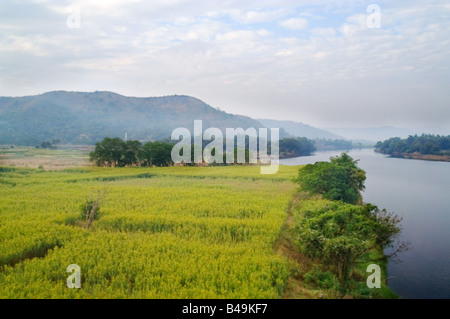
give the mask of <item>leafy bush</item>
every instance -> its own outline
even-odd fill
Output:
[[[394,215],[380,210],[374,205],[368,204],[361,206],[339,203],[331,203],[319,209],[305,211],[296,220],[295,228],[299,245],[306,255],[319,259],[333,267],[341,283],[345,282],[355,267],[358,260],[363,257],[367,257],[370,251],[377,248],[385,249],[392,246],[393,241],[400,231],[398,223],[402,220]]]
[[[299,184],[302,190],[314,194],[322,194],[324,198],[332,200],[341,200],[347,203],[355,204],[362,201],[360,191],[365,190],[364,182],[366,178],[365,171],[357,167],[357,162],[346,153],[342,153],[340,157],[331,157],[329,162],[317,162],[314,164],[309,164],[299,170],[298,177],[293,181]]]
[[[311,270],[304,274],[304,278],[307,283],[324,289],[330,289],[339,290],[340,286],[339,282],[337,278],[332,272],[328,271],[323,271],[319,268],[314,266]]]
[[[81,205],[81,218],[85,220],[89,219],[92,215],[93,220],[98,219],[100,211],[100,209],[98,201],[93,199],[89,199],[85,203]]]

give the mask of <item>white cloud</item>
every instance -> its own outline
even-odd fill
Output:
[[[336,30],[333,28],[313,28],[315,29],[311,29],[311,34],[317,36],[330,37],[334,37],[336,34]]]
[[[293,30],[302,30],[307,28],[308,24],[308,20],[307,20],[303,18],[289,18],[291,19],[287,19],[280,22],[280,25],[288,29]]]
[[[33,6],[8,3],[0,14],[0,58],[1,64],[0,95],[24,95],[57,89],[78,90],[109,90],[136,96],[183,94],[192,95],[230,112],[261,117],[287,118],[311,123],[336,126],[350,123],[396,124],[383,122],[391,115],[391,121],[448,123],[450,94],[445,85],[450,82],[448,54],[450,47],[449,5],[436,1],[425,6],[404,1],[381,3],[382,29],[367,29],[367,15],[360,1],[350,1],[348,5],[335,0],[326,5],[308,0],[275,2],[267,0],[215,2],[173,0],[169,1],[74,1],[35,1]],[[82,29],[68,29],[66,25],[67,9],[75,3],[81,7]],[[423,105],[430,111],[423,115]]]
[[[275,55],[278,56],[284,57],[293,55],[294,53],[294,52],[290,50],[283,49],[281,50],[276,52]]]
[[[230,10],[231,17],[240,23],[245,24],[266,23],[271,22],[280,18],[286,15],[286,10],[280,8],[276,9],[269,10],[271,9],[261,10],[250,10],[246,11],[236,10]]]

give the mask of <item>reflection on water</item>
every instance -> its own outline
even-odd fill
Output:
[[[399,255],[400,263],[390,262],[388,267],[389,275],[389,285],[401,298],[450,298],[450,163],[390,158],[384,155],[375,153],[372,149],[350,150],[348,154],[355,159],[359,159],[359,166],[366,171],[366,188],[363,194],[364,201],[369,202],[403,217],[402,226],[402,233],[399,240],[411,242],[411,249]],[[317,161],[328,161],[330,156],[340,155],[341,151],[332,151],[328,152],[318,152],[312,156],[280,160],[281,165],[297,165],[313,163]]]

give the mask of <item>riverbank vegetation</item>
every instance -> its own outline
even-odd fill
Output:
[[[285,138],[279,141],[280,154],[280,158],[286,158],[303,156],[307,156],[312,154],[316,149],[313,141],[309,139],[302,137],[296,138]]]
[[[298,177],[293,181],[300,186],[298,192],[303,194],[303,199],[292,206],[293,225],[291,229],[291,237],[302,253],[318,262],[311,270],[304,274],[304,279],[322,288],[339,290],[343,295],[347,294],[362,298],[367,297],[382,298],[394,296],[386,286],[386,277],[384,277],[384,288],[380,290],[369,289],[362,279],[368,276],[362,272],[361,265],[376,264],[386,272],[387,258],[382,251],[387,248],[393,248],[395,239],[399,236],[401,219],[396,215],[371,204],[362,204],[360,191],[364,190],[365,172],[357,166],[357,161],[352,159],[348,154],[344,153],[338,157],[331,157],[329,162],[318,162],[313,165],[307,165],[299,169]],[[407,245],[400,245],[396,251],[404,250]]]
[[[356,204],[362,202],[362,197],[360,192],[364,190],[365,172],[361,169],[357,167],[358,160],[353,160],[347,153],[343,153],[338,157],[331,157],[329,162],[317,162],[314,164],[309,164],[302,168],[295,180],[300,186],[301,190],[315,194],[321,194],[325,199],[334,200],[341,200],[347,203]]]
[[[420,136],[416,135],[403,139],[397,137],[388,139],[388,140],[378,142],[375,147],[376,152],[387,154],[395,157],[420,159],[433,160],[450,161],[450,136],[428,135],[424,134]]]

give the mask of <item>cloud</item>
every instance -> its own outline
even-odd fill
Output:
[[[291,19],[284,20],[280,22],[280,25],[288,29],[293,30],[302,30],[307,28],[308,24],[308,20],[307,20],[303,18],[289,18]]]
[[[450,82],[448,54],[450,46],[449,6],[443,1],[433,1],[424,6],[419,2],[398,1],[394,2],[381,1],[381,29],[367,28],[367,1],[270,1],[240,1],[214,2],[173,0],[169,1],[47,1],[9,2],[1,5],[0,18],[0,95],[29,95],[57,89],[93,91],[103,89],[134,96],[151,96],[171,94],[190,94],[229,112],[253,116],[295,120],[322,126],[359,125],[433,124],[450,126],[449,91],[445,84]],[[75,4],[81,9],[81,29],[68,29],[66,20]]]
[[[317,36],[321,36],[331,38],[335,36],[336,34],[336,30],[333,28],[313,28],[315,29],[311,29],[311,35]]]
[[[245,24],[249,24],[264,23],[271,22],[280,18],[286,15],[286,10],[281,8],[277,8],[279,9],[253,10],[243,11],[237,10],[233,10],[230,12],[233,19],[234,19],[240,23]]]

